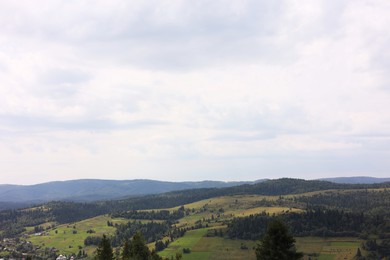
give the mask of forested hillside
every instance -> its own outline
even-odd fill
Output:
[[[384,240],[376,243],[367,242],[367,248],[382,248],[390,237],[390,183],[363,185],[342,184],[320,181],[308,181],[296,179],[279,179],[254,184],[223,188],[194,189],[115,200],[86,203],[55,201],[24,209],[0,211],[0,239],[19,239],[24,236],[30,236],[35,233],[59,237],[58,228],[66,238],[68,233],[78,236],[77,223],[97,217],[107,219],[107,225],[110,229],[112,246],[120,247],[138,231],[142,232],[147,242],[156,243],[156,248],[162,250],[187,233],[192,234],[194,230],[204,230],[203,236],[224,239],[258,240],[262,235],[268,223],[276,217],[281,218],[288,225],[294,236],[301,237],[313,236],[320,237],[353,237],[364,240],[374,237]],[[81,248],[90,248],[101,243],[101,234],[105,229],[100,221],[99,229],[91,225],[83,231],[84,246],[77,245]],[[380,249],[381,254],[386,254],[386,249]],[[69,244],[71,250],[76,245]]]
[[[65,223],[72,222],[104,214],[117,214],[131,210],[149,209],[170,208],[206,199],[220,196],[244,194],[273,195],[278,195],[297,194],[301,193],[325,190],[332,190],[380,188],[390,188],[390,183],[357,185],[347,184],[338,184],[322,181],[308,181],[297,179],[280,179],[276,180],[271,180],[251,185],[243,185],[234,187],[222,188],[196,189],[181,191],[177,191],[161,194],[127,198],[128,199],[106,201],[91,203],[62,202],[60,201],[47,203],[40,206],[36,206],[33,210],[6,210],[0,212],[0,227],[3,231],[0,237],[7,237],[20,234],[23,230],[23,226],[32,226],[47,222],[48,220],[60,223]],[[299,202],[314,205],[323,205],[320,203],[342,203],[346,194],[341,198],[335,198],[324,195],[320,195],[311,197],[302,197],[296,200]],[[336,206],[357,205],[363,209],[364,205],[371,207],[371,203],[375,203],[375,197],[371,201],[369,197],[364,197],[364,193],[357,193],[364,198],[353,204],[349,203],[357,200],[351,195],[345,199],[346,203]],[[374,208],[379,211],[381,207],[374,204]]]
[[[91,202],[95,201],[122,198],[128,196],[137,196],[149,194],[157,194],[171,191],[200,188],[220,188],[240,185],[253,182],[233,182],[211,181],[189,182],[172,182],[149,180],[108,180],[85,179],[81,180],[60,181],[31,185],[0,185],[0,202],[12,202],[16,205],[19,203],[41,203],[53,200],[60,200],[84,202]],[[3,204],[4,208],[8,204]],[[11,203],[12,208],[15,206]]]

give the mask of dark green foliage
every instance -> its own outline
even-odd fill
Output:
[[[34,229],[35,234],[36,233],[43,232],[44,230],[45,229],[41,226],[35,226]]]
[[[265,213],[260,213],[262,214],[251,215],[247,217],[240,218],[236,218],[232,220],[231,224],[229,224],[228,233],[229,238],[234,238],[256,240],[260,237],[266,232],[268,224],[272,219],[269,215]],[[215,230],[216,235],[218,230]]]
[[[295,200],[302,203],[306,204],[309,209],[314,207],[317,208],[343,209],[345,210],[362,212],[369,213],[374,215],[379,213],[383,213],[390,216],[390,211],[388,210],[390,207],[390,190],[385,190],[382,191],[370,192],[366,190],[354,191],[341,193],[335,192],[330,192],[318,194],[311,196],[304,196],[296,198]]]
[[[156,252],[158,252],[164,250],[167,246],[168,245],[161,240],[158,240],[157,242],[156,240],[155,247]]]
[[[151,255],[150,259],[153,260],[163,260],[163,258],[156,253],[157,252],[153,250],[151,253]]]
[[[365,233],[371,233],[375,230],[385,232],[387,230],[383,228],[386,222],[383,216],[377,216],[373,218],[362,213],[345,212],[343,211],[326,209],[328,210],[315,209],[317,210],[309,210],[303,213],[286,213],[280,216],[290,228],[294,236],[309,236],[332,237],[344,237],[351,236],[356,237]],[[236,218],[229,224],[228,235],[231,238],[249,239],[254,240],[265,232],[267,225],[274,217],[264,213],[241,218]]]
[[[124,244],[121,257],[123,257],[120,259],[125,260],[129,260],[131,259],[132,251],[131,253],[132,247],[132,245],[130,240],[126,240]]]
[[[142,235],[140,232],[137,232],[132,238],[131,240],[126,240],[125,244],[124,244],[122,252],[121,257],[122,260],[162,260],[162,258],[158,255],[157,255],[155,251],[150,252],[149,248],[148,248]]]
[[[378,241],[374,239],[375,240],[368,240],[364,243],[363,248],[367,251],[369,251],[368,258],[369,259],[381,259],[385,257],[389,257],[384,259],[389,259],[390,255],[390,239],[385,239],[379,242]]]
[[[99,246],[97,249],[97,253],[95,259],[100,260],[113,260],[114,258],[114,256],[110,241],[104,234],[103,237]]]
[[[113,217],[118,217],[130,219],[137,219],[158,220],[177,220],[184,217],[185,215],[185,211],[183,210],[179,210],[171,212],[167,210],[154,211],[142,211],[132,210],[127,212],[117,213],[113,214]]]
[[[375,184],[367,185],[337,184],[324,181],[308,181],[296,179],[277,179],[263,182],[251,185],[248,184],[234,187],[224,188],[193,189],[189,190],[170,192],[162,194],[138,197],[134,197],[126,199],[92,203],[52,202],[45,204],[45,209],[37,207],[33,210],[12,210],[0,211],[0,230],[2,230],[0,238],[9,237],[15,237],[25,231],[24,226],[36,226],[46,222],[69,223],[74,222],[104,214],[124,214],[124,212],[133,210],[167,208],[178,206],[209,198],[227,195],[242,194],[276,195],[295,194],[312,191],[332,189],[340,190],[344,189],[381,188],[386,188],[390,187],[390,183]],[[375,207],[377,211],[377,215],[388,212],[386,205],[382,205],[380,200],[376,200],[378,207]],[[369,207],[374,198],[368,198],[367,202],[363,200],[361,204]],[[172,218],[176,219],[179,216],[160,215],[161,219]],[[301,198],[299,203],[305,203],[305,199]],[[370,192],[368,196],[376,196]],[[390,197],[387,192],[384,196]],[[305,204],[314,204],[309,201]],[[185,213],[183,212],[176,212],[179,214]],[[136,214],[140,215],[142,213],[138,212]],[[338,201],[331,199],[332,202]]]
[[[143,260],[144,259],[149,259],[151,255],[149,250],[141,234],[142,233],[137,232],[133,237],[132,239],[131,246],[131,254],[132,258],[137,259]]]
[[[98,246],[101,242],[101,237],[95,236],[88,236],[84,241],[84,245],[87,246],[94,245]]]
[[[358,248],[356,255],[354,258],[356,260],[361,260],[363,258],[361,252],[360,248]]]
[[[243,250],[248,250],[248,246],[243,243],[241,243],[240,249]]]
[[[124,241],[128,240],[135,236],[139,232],[141,232],[148,243],[155,241],[163,237],[168,234],[170,227],[169,223],[163,222],[164,223],[150,222],[144,224],[138,221],[134,221],[126,224],[122,224],[117,226],[116,232],[113,238],[113,245],[118,246],[124,243]]]
[[[59,223],[59,224],[75,222],[85,219],[105,214],[107,213],[107,208],[102,206],[98,204],[88,203],[84,203],[62,202],[52,202],[47,205],[50,210],[49,212],[53,219]]]
[[[291,260],[300,259],[303,257],[302,253],[296,252],[295,245],[294,247],[295,239],[289,233],[287,228],[283,222],[279,219],[275,219],[270,222],[268,226],[267,231],[261,240],[256,249],[256,258],[260,260]]]

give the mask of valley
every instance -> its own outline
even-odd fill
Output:
[[[304,259],[354,259],[359,249],[366,259],[375,259],[375,255],[367,244],[375,242],[381,253],[389,252],[388,241],[390,237],[390,196],[388,183],[362,186],[341,186],[325,183],[330,189],[315,189],[319,184],[308,181],[289,179],[264,182],[257,187],[244,185],[232,188],[188,190],[141,197],[84,204],[69,202],[52,202],[21,210],[0,211],[1,234],[3,241],[1,256],[6,258],[18,255],[33,256],[37,259],[54,259],[59,255],[73,256],[77,259],[93,259],[97,247],[103,234],[110,238],[115,253],[119,260],[123,241],[132,237],[138,229],[144,236],[150,250],[156,250],[161,257],[174,260],[178,253],[184,259],[255,259],[255,248],[269,221],[274,218],[283,219],[296,239],[296,249],[304,254]],[[284,191],[285,186],[290,186],[290,194]],[[165,203],[157,203],[162,199]]]

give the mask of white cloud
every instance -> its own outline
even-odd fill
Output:
[[[387,136],[390,130],[388,64],[390,35],[387,29],[390,7],[387,1],[240,1],[149,1],[119,1],[43,1],[38,5],[30,1],[3,1],[0,5],[0,132],[1,182],[31,183],[56,179],[93,178],[148,178],[178,180],[211,179],[255,179],[287,176],[307,178],[329,176],[363,174],[386,176],[388,167],[387,157],[389,150]]]

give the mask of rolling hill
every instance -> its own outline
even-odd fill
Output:
[[[137,196],[153,194],[159,194],[174,191],[208,188],[232,188],[228,192],[234,191],[237,192],[248,192],[261,193],[260,190],[269,190],[273,188],[267,184],[264,184],[265,179],[256,181],[229,182],[217,181],[181,182],[174,182],[151,180],[142,179],[130,180],[111,180],[89,179],[79,179],[81,180],[57,181],[44,183],[33,185],[10,185],[6,184],[0,185],[0,209],[14,208],[29,204],[38,203],[56,200],[83,202],[88,202],[123,198],[133,196]],[[312,188],[314,184],[322,189],[333,187],[330,183],[339,184],[372,184],[390,182],[390,178],[385,178],[363,177],[348,177],[326,178],[309,182]],[[282,188],[287,192],[291,192],[291,186],[288,185]],[[236,190],[237,186],[243,186]]]
[[[88,202],[102,200],[115,199],[123,197],[144,195],[151,194],[156,194],[178,190],[205,188],[219,188],[230,187],[254,182],[232,182],[212,181],[190,182],[168,182],[152,180],[109,180],[87,179],[80,180],[60,181],[25,186],[21,185],[0,185],[0,202],[27,203],[37,203],[55,200],[75,201],[82,202]]]
[[[377,183],[390,182],[390,178],[379,178],[364,176],[357,176],[353,177],[344,177],[328,178],[319,179],[322,180],[336,183],[353,184],[372,184]]]

